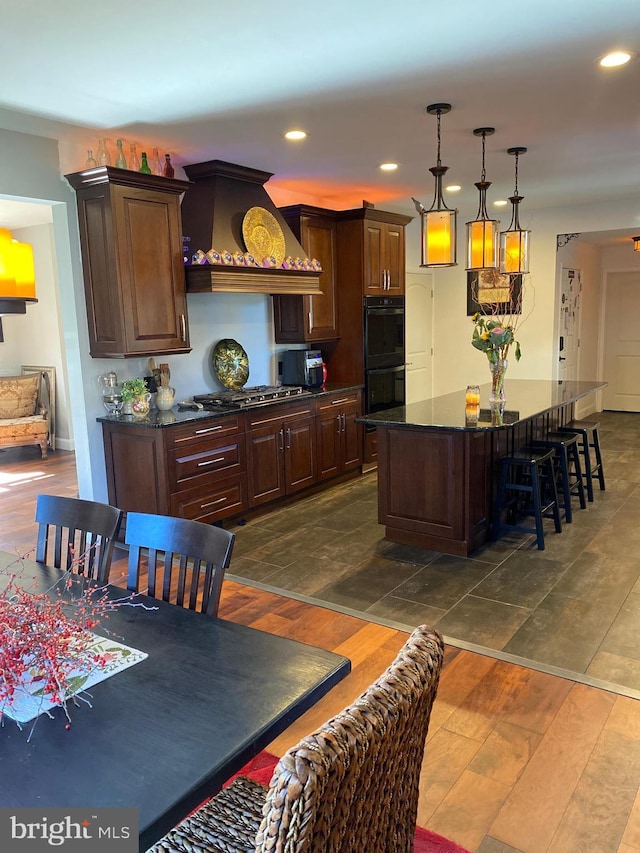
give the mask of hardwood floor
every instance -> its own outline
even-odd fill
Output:
[[[478,853],[615,853],[639,853],[640,841],[640,701],[463,650],[449,647],[431,722],[421,780],[419,823]],[[352,660],[353,672],[270,746],[277,755],[355,698],[391,661],[407,636],[404,632],[226,580],[223,591],[220,616],[340,652]],[[34,506],[37,493],[76,495],[74,454],[58,451],[43,462],[31,448],[0,452],[0,549],[25,553],[35,542]],[[123,555],[113,565],[111,581],[121,583],[125,575]]]

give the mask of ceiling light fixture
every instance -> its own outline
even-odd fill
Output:
[[[35,279],[32,245],[14,240],[9,230],[0,227],[0,342],[4,342],[2,327],[2,315],[13,314],[25,314],[27,303],[37,302],[35,291]]]
[[[636,252],[640,252],[640,235],[632,238],[634,246],[634,251]]]
[[[632,54],[627,51],[614,51],[602,57],[598,60],[600,66],[605,68],[618,67],[627,63],[632,59]]]
[[[482,137],[482,165],[481,180],[474,184],[479,192],[479,207],[476,219],[466,223],[467,233],[467,270],[471,271],[494,268],[498,268],[498,237],[499,221],[490,219],[486,207],[486,191],[491,186],[491,182],[486,181],[485,158],[485,140],[487,135],[492,135],[496,128],[488,127],[474,129],[474,135]]]
[[[451,112],[451,105],[446,103],[438,103],[427,106],[426,110],[428,114],[437,116],[437,164],[429,170],[435,177],[434,199],[431,208],[427,210],[417,199],[411,198],[421,216],[421,232],[422,240],[421,267],[447,267],[457,265],[457,210],[448,208],[443,200],[442,189],[442,179],[448,170],[447,166],[442,166],[440,153],[441,145],[441,115]]]
[[[306,138],[307,133],[301,130],[290,130],[284,134],[286,139],[291,140],[301,140]]]
[[[458,192],[462,189],[460,185],[453,184],[445,187],[445,191],[453,193]]]
[[[519,205],[524,197],[518,194],[518,169],[519,157],[528,151],[526,147],[513,147],[507,149],[507,153],[515,157],[515,185],[514,194],[509,200],[512,204],[512,218],[508,229],[500,233],[500,269],[501,273],[520,274],[525,274],[529,272],[529,245],[530,231],[521,228],[519,221]]]
[[[494,206],[499,207],[503,207],[507,205],[507,200],[501,199],[497,200],[496,199],[493,203]]]
[[[380,170],[385,171],[393,171],[397,170],[398,166],[398,164],[390,162],[386,162],[388,163],[383,163],[379,165]]]

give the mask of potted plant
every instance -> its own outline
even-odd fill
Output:
[[[137,377],[138,378],[127,379],[122,382],[121,386],[124,414],[131,414],[137,417],[144,417],[149,413],[151,396],[144,379]]]

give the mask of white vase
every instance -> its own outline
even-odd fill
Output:
[[[175,389],[168,386],[158,386],[156,394],[156,406],[159,411],[168,411],[173,407],[175,398]]]

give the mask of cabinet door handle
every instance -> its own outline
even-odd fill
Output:
[[[186,321],[185,314],[180,314],[181,340],[186,343]]]
[[[226,502],[227,498],[226,497],[222,497],[222,498],[207,503],[201,504],[200,508],[203,509],[225,502]]]
[[[280,438],[280,451],[284,453],[284,428],[281,428],[279,432]]]
[[[290,451],[291,445],[291,429],[287,428],[287,438],[286,449]]]
[[[341,415],[342,421],[342,431],[343,433],[346,432],[346,415],[344,414]]]
[[[310,310],[308,313],[308,332],[310,333],[312,329],[312,313]]]
[[[341,416],[339,413],[336,417],[337,425],[337,433],[340,434],[341,430]]]
[[[202,467],[218,463],[224,461],[224,457],[220,457],[218,458],[206,461],[200,462],[197,467]]]

